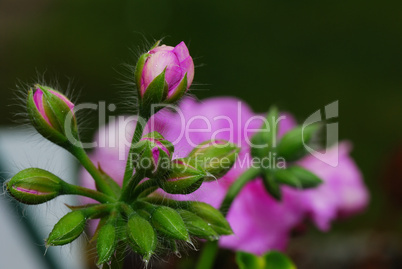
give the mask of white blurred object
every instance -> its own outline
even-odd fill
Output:
[[[16,209],[13,213],[13,208],[9,206],[8,200],[11,198],[1,194],[0,201],[0,268],[18,268],[41,269],[46,268],[43,257],[37,255],[38,251],[34,249],[40,247],[33,243],[28,236],[24,226],[19,223],[24,218],[28,218],[33,223],[41,238],[45,239],[48,235],[55,223],[65,214],[69,211],[64,204],[77,204],[75,197],[71,196],[65,196],[59,197],[45,204],[34,206],[27,206],[23,205],[24,211],[24,216],[15,215]],[[36,167],[48,170],[66,181],[73,184],[76,177],[75,165],[76,164],[73,158],[69,153],[57,146],[47,141],[39,135],[33,130],[26,127],[22,128],[14,128],[0,128],[0,177],[4,178],[7,175],[13,175],[23,169],[31,167]],[[52,255],[57,264],[57,269],[80,269],[84,268],[84,252],[82,240],[86,240],[81,236],[80,238],[71,244],[60,247],[50,247],[45,255]]]

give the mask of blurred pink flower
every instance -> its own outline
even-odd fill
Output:
[[[251,252],[260,255],[272,249],[283,250],[286,246],[290,237],[291,230],[297,226],[307,218],[311,218],[320,230],[329,230],[331,221],[341,215],[348,215],[363,209],[368,203],[368,193],[359,170],[349,154],[351,146],[346,142],[342,142],[328,150],[325,158],[334,158],[339,150],[339,165],[334,168],[312,156],[306,157],[300,161],[301,165],[315,173],[323,179],[324,183],[316,189],[302,191],[283,186],[283,198],[281,202],[274,200],[265,190],[260,179],[250,182],[241,192],[232,205],[227,217],[234,231],[234,235],[221,237],[220,243],[222,247]],[[153,117],[144,133],[150,132],[152,127],[175,145],[174,158],[187,156],[194,146],[209,139],[224,139],[241,146],[241,151],[234,167],[222,178],[218,181],[206,182],[195,192],[187,196],[177,195],[168,195],[177,199],[195,200],[206,202],[218,208],[224,197],[229,187],[250,165],[250,149],[248,141],[261,125],[261,116],[254,113],[249,107],[239,100],[234,98],[213,98],[198,102],[187,97],[180,104],[180,113],[175,113],[163,110]],[[99,163],[106,172],[121,183],[125,166],[125,160],[119,160],[119,144],[133,133],[133,126],[129,126],[127,130],[112,123],[109,127],[103,128],[97,138],[100,142],[106,132],[113,140],[118,142],[115,147],[97,148],[92,155],[92,160]],[[285,119],[279,122],[279,137],[297,125],[291,115],[284,113]],[[93,182],[87,172],[82,172],[81,178],[84,186],[95,188]],[[204,130],[197,133],[193,130]],[[118,139],[119,135],[125,139]]]

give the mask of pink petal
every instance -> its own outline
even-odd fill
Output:
[[[181,62],[183,61],[190,56],[189,51],[187,47],[183,41],[182,41],[174,48],[173,53],[175,53],[180,63]]]
[[[178,73],[182,70],[178,70],[179,64],[178,60],[174,53],[166,51],[159,51],[149,57],[146,62],[144,66],[142,76],[143,79],[144,91],[153,80],[155,78],[162,73],[165,68],[167,67],[166,73],[166,77],[169,85],[169,79],[172,81],[179,80],[180,78]],[[171,81],[170,84],[174,84]]]
[[[187,73],[187,87],[189,88],[191,85],[193,81],[194,75],[194,65],[193,60],[190,56],[185,59],[185,60],[180,63],[180,67],[182,68],[183,72],[183,74]]]
[[[322,185],[314,189],[304,191],[302,194],[306,209],[312,217],[317,226],[324,231],[330,229],[330,222],[336,218],[340,214],[348,215],[363,210],[368,203],[369,195],[367,189],[364,185],[362,176],[356,164],[349,155],[350,149],[350,145],[345,142],[338,144],[329,149],[325,155],[322,161],[313,156],[309,156],[301,160],[300,164],[319,176],[324,182]],[[329,161],[338,157],[338,167],[333,167],[329,165],[324,161]]]
[[[33,96],[33,99],[36,106],[39,112],[49,125],[51,125],[50,121],[48,117],[45,112],[43,101],[43,92],[39,87],[35,92]]]
[[[173,51],[174,49],[175,48],[171,46],[161,45],[162,46],[157,46],[157,47],[149,51],[150,54],[154,54],[161,51]]]

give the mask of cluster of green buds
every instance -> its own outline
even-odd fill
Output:
[[[323,182],[320,178],[311,172],[299,166],[296,162],[308,153],[305,146],[310,142],[319,129],[320,125],[314,124],[306,126],[298,126],[287,132],[278,142],[277,140],[279,117],[279,113],[276,107],[272,107],[267,114],[266,120],[261,128],[261,130],[254,135],[251,140],[252,144],[251,153],[254,158],[258,160],[259,171],[258,174],[262,177],[265,188],[276,200],[281,200],[282,195],[280,185],[285,185],[299,189],[304,189],[316,187]],[[267,156],[274,156],[279,162],[275,165],[268,165],[264,162],[271,160]]]
[[[222,140],[207,141],[199,145],[185,158],[173,159],[174,146],[159,133],[153,132],[143,135],[143,124],[137,124],[128,156],[122,187],[99,167],[94,165],[89,158],[80,141],[73,104],[66,96],[48,86],[37,85],[28,92],[27,108],[32,124],[42,136],[67,150],[73,154],[94,179],[96,190],[70,184],[50,172],[37,168],[29,168],[18,173],[7,182],[7,192],[19,202],[31,205],[45,203],[61,195],[79,195],[94,199],[99,203],[76,206],[67,206],[72,210],[58,221],[46,240],[47,246],[58,246],[68,244],[80,236],[85,229],[87,221],[91,219],[101,219],[94,235],[98,257],[97,265],[113,263],[128,247],[140,255],[146,263],[151,259],[152,255],[163,250],[178,251],[178,242],[182,241],[192,245],[194,239],[216,240],[222,235],[232,234],[232,229],[220,211],[205,203],[192,201],[178,201],[165,198],[166,194],[189,194],[198,189],[204,181],[218,180],[228,172],[235,162],[239,149],[236,145]],[[159,102],[171,103],[178,100],[189,87],[194,75],[194,66],[185,44],[181,43],[175,47],[161,46],[157,43],[152,49],[140,57],[135,74],[139,96],[140,116],[147,121],[153,113],[149,105]]]

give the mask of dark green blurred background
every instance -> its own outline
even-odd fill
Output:
[[[340,138],[353,140],[354,147],[353,156],[362,170],[372,196],[370,207],[365,214],[334,225],[335,233],[352,233],[360,231],[394,235],[401,231],[402,145],[402,89],[402,1],[237,1],[193,1],[75,0],[69,1],[33,0],[1,0],[0,5],[0,125],[13,125],[12,116],[17,110],[10,110],[18,81],[34,83],[40,73],[49,81],[55,78],[65,87],[73,80],[73,86],[81,92],[79,102],[116,99],[124,70],[122,63],[135,64],[135,53],[148,42],[165,36],[165,43],[174,45],[183,40],[187,43],[196,65],[194,93],[199,99],[213,96],[232,95],[245,100],[258,112],[265,112],[272,103],[293,113],[301,120],[332,101],[339,100]],[[308,235],[324,242],[327,235],[313,232]]]

